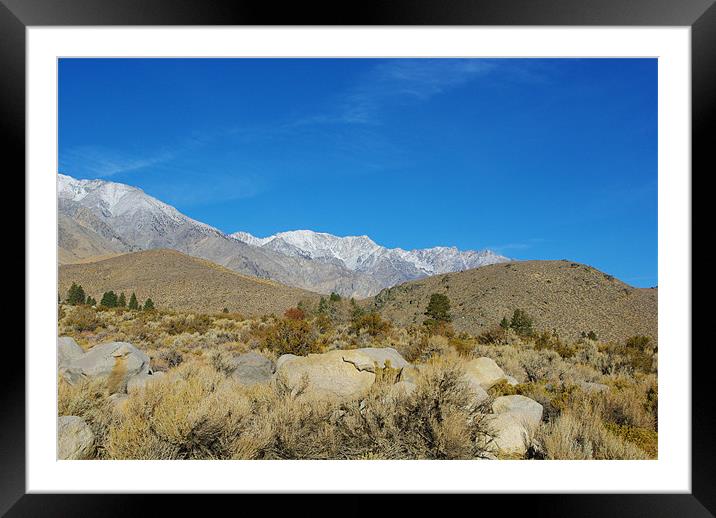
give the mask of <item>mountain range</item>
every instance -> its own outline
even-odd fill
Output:
[[[100,180],[80,180],[58,173],[58,252],[60,263],[77,263],[95,257],[104,257],[136,251],[163,248],[176,250],[191,256],[206,259],[236,272],[320,293],[336,292],[342,295],[363,298],[373,296],[385,288],[432,275],[460,271],[511,260],[488,250],[476,251],[461,251],[454,247],[439,247],[416,250],[382,247],[366,236],[341,237],[307,230],[290,231],[263,238],[241,231],[228,235],[211,226],[188,217],[173,207],[130,185]]]

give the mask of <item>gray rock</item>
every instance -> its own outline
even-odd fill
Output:
[[[465,367],[466,377],[480,385],[483,389],[488,390],[496,384],[507,379],[505,374],[495,361],[486,357],[481,357],[466,362]]]
[[[127,381],[127,385],[126,390],[128,394],[131,394],[145,389],[148,385],[161,379],[166,375],[162,372],[156,372],[151,374],[145,373],[141,373],[137,375],[132,377]]]
[[[58,418],[58,459],[63,460],[74,460],[89,459],[93,457],[95,452],[94,441],[94,435],[88,424],[81,418],[77,416],[62,416]]]
[[[414,383],[412,384],[417,384],[420,376],[420,365],[408,365],[402,369],[399,378],[400,381],[404,381]]]
[[[73,338],[65,336],[58,338],[58,366],[62,366],[71,361],[80,357],[84,354],[84,351]]]
[[[273,362],[268,358],[262,355],[252,351],[238,356],[232,359],[230,363],[234,370],[230,376],[240,383],[246,385],[250,385],[268,382],[272,379],[275,369]]]
[[[494,414],[509,414],[513,416],[522,424],[526,427],[532,430],[536,429],[542,419],[543,409],[542,405],[530,398],[520,395],[511,395],[507,396],[502,396],[495,399],[492,405]]]
[[[519,384],[519,381],[515,378],[513,376],[507,375],[506,377],[506,381],[508,385],[513,386],[515,386]]]
[[[299,358],[301,357],[296,355],[290,354],[284,354],[279,357],[276,362],[275,367],[275,372],[278,372],[281,367],[283,363],[295,358]]]
[[[374,362],[372,358],[357,350],[336,350],[321,354],[310,354],[305,357],[283,355],[277,362],[276,377],[280,377],[291,389],[297,392],[302,389],[305,396],[325,399],[344,400],[355,398],[366,393],[375,380],[375,373],[370,371],[368,367],[373,368]]]
[[[521,456],[525,454],[529,445],[529,432],[522,422],[515,415],[508,413],[503,414],[491,414],[486,416],[486,422],[493,438],[488,447],[492,453],[504,456]]]
[[[471,377],[465,376],[464,378],[472,395],[472,399],[471,403],[474,405],[479,405],[488,400],[489,399],[489,395],[485,389]]]
[[[85,378],[106,380],[111,393],[121,393],[126,391],[127,382],[133,377],[142,374],[150,373],[149,365],[150,359],[146,354],[130,344],[125,342],[112,342],[95,346],[80,357],[68,362],[60,370],[62,376],[71,384],[76,383],[80,380]]]
[[[390,367],[396,369],[401,369],[410,365],[394,348],[386,347],[382,348],[366,348],[354,349],[364,354],[370,358],[381,368],[385,368],[389,362]]]

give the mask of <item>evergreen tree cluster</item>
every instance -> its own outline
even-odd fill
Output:
[[[502,329],[506,330],[512,328],[518,335],[527,337],[534,335],[533,324],[532,318],[522,309],[515,309],[511,319],[504,316],[499,325]]]
[[[135,293],[133,291],[127,303],[126,295],[123,291],[118,295],[111,290],[104,293],[100,301],[100,306],[107,308],[127,308],[131,310],[142,310],[146,311],[156,309],[151,298],[147,298],[143,305],[139,303]],[[66,303],[72,305],[84,305],[97,306],[97,301],[92,296],[86,295],[82,286],[73,282],[68,291],[66,299]],[[58,293],[58,303],[61,299]]]

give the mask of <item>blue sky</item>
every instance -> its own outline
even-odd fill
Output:
[[[649,59],[61,59],[59,66],[59,171],[80,178],[99,178],[135,185],[190,216],[227,232],[242,230],[261,236],[292,229],[309,229],[341,235],[367,235],[386,247],[416,248],[446,245],[467,249],[489,248],[518,259],[567,259],[587,263],[638,287],[657,285],[657,60]]]

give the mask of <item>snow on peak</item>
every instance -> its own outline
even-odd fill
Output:
[[[476,251],[461,251],[456,247],[440,246],[428,249],[406,250],[399,248],[388,248],[380,246],[366,235],[341,237],[330,234],[308,230],[295,230],[278,233],[264,238],[258,238],[246,232],[236,232],[230,236],[256,247],[268,247],[286,254],[307,256],[312,259],[337,260],[353,271],[369,271],[387,263],[395,267],[402,264],[404,268],[414,268],[428,275],[457,271],[509,260],[488,250]]]

